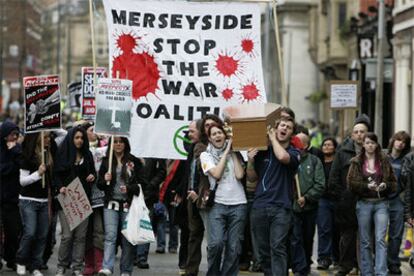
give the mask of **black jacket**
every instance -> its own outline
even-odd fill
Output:
[[[159,198],[159,191],[161,183],[165,180],[166,176],[166,160],[164,159],[149,158],[145,158],[144,170],[144,174],[148,182],[143,186],[143,188],[145,199],[146,204],[148,208],[152,208],[154,204],[158,202]]]
[[[412,152],[408,154],[403,158],[402,164],[401,177],[400,175],[402,185],[406,188],[404,202],[405,200],[405,214],[406,218],[414,218],[414,152]]]
[[[356,154],[354,143],[353,139],[348,138],[344,142],[341,147],[337,151],[331,169],[329,179],[329,185],[334,197],[336,201],[336,207],[337,213],[336,218],[338,223],[345,225],[355,227],[357,223],[355,211],[356,199],[355,195],[348,189],[347,181],[347,177],[351,162],[351,160]]]
[[[1,175],[1,179],[0,186],[1,184],[0,194],[1,204],[11,203],[12,204],[17,204],[20,190],[19,172],[20,168],[21,155],[22,147],[18,144],[9,150],[7,147],[7,143],[5,139],[12,131],[17,130],[18,132],[19,128],[12,122],[7,120],[2,123],[0,130],[0,159]]]
[[[92,154],[89,149],[89,143],[86,132],[80,127],[75,127],[70,129],[64,140],[58,149],[54,167],[54,182],[56,193],[59,193],[60,188],[69,185],[78,176],[86,193],[89,198],[91,194],[91,189],[93,182],[88,183],[86,179],[91,173],[96,177],[96,171]],[[73,139],[77,131],[83,132],[84,141],[83,146],[80,150],[81,150],[83,157],[83,163],[75,166],[76,154],[76,148],[73,142]]]
[[[126,174],[127,166],[128,165],[124,164],[121,171],[125,179],[125,183],[127,188],[127,194],[128,196],[127,203],[130,204],[134,195],[139,196],[139,188],[138,184],[141,184],[141,187],[147,186],[148,182],[144,175],[142,161],[131,154],[128,154],[128,162],[133,162],[133,168],[130,176],[127,172]],[[108,185],[104,178],[105,174],[108,172],[109,162],[109,158],[105,157],[102,162],[99,171],[97,186],[99,189],[105,192],[105,205],[111,200],[113,200],[113,192],[116,182],[116,163],[112,161],[112,179]]]

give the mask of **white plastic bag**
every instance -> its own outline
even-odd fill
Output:
[[[140,190],[139,196],[134,196],[126,218],[123,224],[121,232],[128,241],[133,245],[155,242],[155,237],[153,231],[151,222],[149,216],[149,211],[145,203],[144,198],[143,192],[140,184],[139,186]]]

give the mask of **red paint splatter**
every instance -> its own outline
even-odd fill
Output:
[[[222,93],[223,98],[227,101],[232,98],[234,94],[233,89],[227,88],[223,90]]]
[[[254,42],[250,39],[243,39],[241,43],[241,46],[244,52],[249,53],[251,53],[253,50],[254,46]]]
[[[242,88],[242,93],[244,100],[249,101],[255,100],[256,99],[260,96],[259,91],[257,88],[256,84],[252,83],[244,85]]]
[[[225,55],[219,55],[219,56],[216,61],[216,67],[219,72],[225,76],[229,77],[235,74],[238,69],[239,65],[239,60],[236,60],[234,57]]]
[[[154,93],[158,87],[158,81],[160,78],[160,71],[156,62],[153,56],[147,52],[139,53],[134,53],[133,50],[137,45],[137,41],[140,37],[135,37],[130,34],[123,34],[118,37],[117,44],[118,48],[124,52],[120,56],[113,58],[112,77],[116,77],[119,71],[119,78],[124,79],[128,79],[133,81],[133,88],[132,95],[133,99],[137,100],[141,97],[145,97],[150,93],[156,94]]]

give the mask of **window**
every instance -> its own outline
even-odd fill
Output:
[[[345,24],[346,22],[347,10],[346,12],[347,6],[345,2],[340,2],[338,5],[338,28],[342,28]]]

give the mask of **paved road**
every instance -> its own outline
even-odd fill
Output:
[[[167,254],[155,254],[155,246],[151,244],[151,247],[149,259],[150,269],[146,270],[135,268],[133,275],[142,276],[175,276],[179,275],[179,272],[177,264],[178,262],[178,255],[166,253]],[[58,247],[56,246],[52,257],[49,263],[49,270],[43,272],[45,276],[53,276],[56,269],[57,257],[57,253]],[[334,270],[326,271],[320,271],[316,270],[316,265],[314,265],[312,271],[311,275],[314,276],[319,275],[323,276],[334,275]],[[410,269],[407,262],[403,262],[402,268],[404,276],[414,276],[414,271]],[[203,251],[203,258],[200,270],[201,273],[198,275],[205,275],[207,265],[205,256],[207,255]],[[7,276],[16,275],[16,273],[6,269],[3,266],[3,269],[0,273],[1,276]],[[253,276],[264,275],[259,273],[245,272],[240,272],[239,275],[251,275]],[[115,275],[119,275],[119,253],[117,258]],[[316,243],[314,248],[318,248],[317,247]],[[205,243],[203,248],[206,248]],[[68,272],[67,275],[71,275]]]

